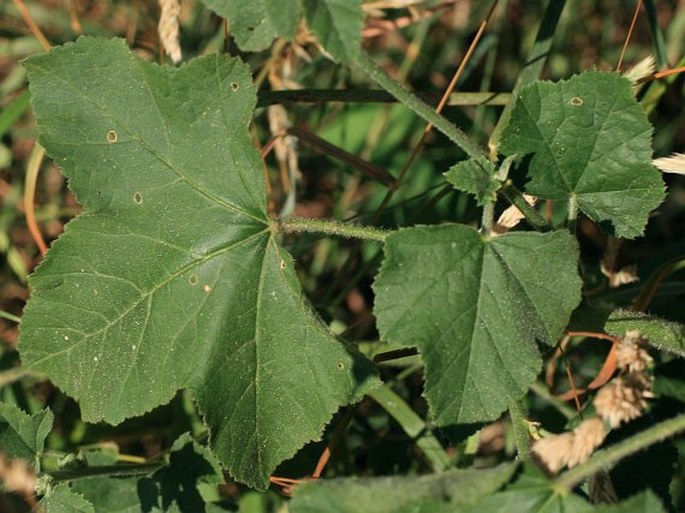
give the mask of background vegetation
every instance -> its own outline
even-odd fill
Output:
[[[426,123],[399,103],[364,102],[362,89],[374,88],[361,72],[330,62],[311,38],[292,44],[277,42],[272,50],[244,54],[233,42],[223,20],[198,1],[184,0],[180,19],[183,59],[221,51],[241,56],[251,66],[261,97],[251,130],[256,147],[265,148],[279,127],[300,138],[296,146],[277,148],[267,155],[270,211],[300,216],[352,220],[387,228],[452,221],[477,226],[482,212],[471,195],[445,187],[443,173],[461,157],[445,137],[434,131],[387,205],[385,188],[351,154],[395,175],[408,161]],[[21,16],[19,2],[0,3],[0,348],[0,400],[33,415],[48,406],[56,417],[47,441],[44,468],[65,468],[64,459],[154,462],[169,451],[176,438],[188,430],[200,441],[207,435],[187,393],[181,393],[168,405],[114,427],[81,421],[78,405],[40,376],[21,374],[17,349],[17,325],[29,295],[27,276],[41,260],[41,248],[26,226],[27,203],[48,245],[80,209],[57,167],[46,159],[34,181],[36,126],[31,111],[23,59],[44,50]],[[412,411],[392,408],[393,397],[366,398],[356,407],[338,412],[327,435],[338,440],[324,476],[423,475],[441,464],[430,457],[430,445],[439,441],[456,467],[487,466],[513,458],[514,440],[506,418],[486,426],[463,426],[424,437],[427,416],[420,361],[413,355],[381,365],[382,378]],[[436,104],[489,10],[490,1],[428,1],[406,8],[402,2],[367,2],[363,46],[392,75]],[[296,260],[299,277],[312,304],[332,330],[371,357],[382,349],[374,319],[372,283],[380,262],[379,248],[352,240],[298,235],[284,241]],[[129,46],[146,59],[163,63],[157,36],[158,4],[152,1],[28,1],[24,3],[52,46],[75,40],[81,34],[125,38]],[[635,2],[570,0],[563,12],[543,76],[554,81],[588,69],[615,70],[630,28]],[[643,280],[667,260],[676,262],[648,307],[652,314],[685,323],[685,265],[685,178],[666,174],[667,199],[651,218],[644,236],[621,244],[618,266],[635,264]],[[477,101],[513,90],[548,2],[501,0],[457,86],[458,92],[482,92]],[[620,499],[639,491],[634,485],[652,489],[673,511],[685,510],[685,442],[681,439],[624,460],[612,477]],[[685,2],[673,0],[648,3],[657,7],[654,12],[642,11],[623,57],[624,69],[653,54],[660,66],[682,66],[685,41]],[[679,74],[644,90],[641,99],[653,124],[655,157],[685,151],[685,79]],[[640,282],[612,289],[599,267],[610,240],[591,222],[581,217],[578,228],[588,295],[614,305],[629,305],[642,288]],[[553,394],[569,390],[569,374],[578,388],[590,383],[601,367],[609,347],[575,338],[560,363],[549,366]],[[443,114],[484,144],[494,128],[507,97],[504,93],[487,106],[471,104],[457,95]],[[228,477],[228,482],[206,496],[244,512],[273,511],[287,506],[280,486],[263,493],[246,489]],[[269,91],[300,88],[353,90],[346,102],[286,103],[284,109],[267,109]],[[574,406],[552,405],[531,393],[529,417],[561,432]],[[311,474],[326,444],[310,444],[276,471],[277,476],[300,477]],[[654,406],[656,418],[683,407],[683,360],[674,359],[662,372],[675,378],[663,384],[674,387],[673,397]],[[15,495],[0,497],[0,510],[29,507]],[[636,432],[650,423],[646,418],[628,429]],[[297,170],[287,160],[288,150],[297,158]],[[550,207],[550,216],[565,215]]]

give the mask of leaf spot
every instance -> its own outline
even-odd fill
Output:
[[[286,268],[286,264],[284,260],[281,260],[279,264],[279,268],[282,270],[284,270]]]
[[[97,362],[98,361],[98,357],[96,355],[93,359],[94,362]]]
[[[212,287],[206,284],[203,287],[203,291],[207,293],[209,293],[212,289]]]
[[[66,335],[64,335],[64,340],[67,341],[69,340],[69,337]]]
[[[198,278],[197,274],[194,273],[189,276],[189,283],[194,286],[195,285],[198,283]]]
[[[237,92],[239,89],[239,84],[236,82],[232,82],[230,85],[231,89],[235,92]]]
[[[584,103],[583,102],[582,98],[576,96],[576,97],[571,98],[570,103],[573,106],[580,106]]]
[[[137,192],[134,195],[134,202],[138,205],[142,204],[142,199],[143,201],[142,194],[138,192]]]
[[[345,366],[343,362],[338,362],[337,367],[339,371],[343,371],[345,368]]]
[[[117,142],[118,137],[117,134],[114,130],[110,130],[107,134],[106,138],[109,143],[113,143]]]

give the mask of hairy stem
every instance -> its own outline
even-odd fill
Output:
[[[570,490],[580,483],[581,481],[599,471],[610,468],[624,458],[642,450],[653,444],[660,442],[685,430],[685,414],[681,414],[658,424],[614,445],[608,449],[598,452],[587,462],[560,475],[556,481],[556,485]]]
[[[394,80],[364,52],[360,52],[356,63],[363,71],[383,88],[414,112],[434,126],[459,146],[471,157],[487,156],[483,149],[472,139],[444,117],[436,113],[434,109],[422,101],[415,95],[398,82]]]
[[[390,232],[376,228],[365,226],[356,225],[329,220],[305,218],[290,217],[279,220],[279,225],[282,230],[286,232],[306,232],[321,233],[349,238],[356,238],[383,242],[385,238]]]
[[[530,440],[527,422],[527,414],[526,407],[523,400],[509,401],[509,412],[512,424],[517,451],[520,460],[524,461],[530,459]]]

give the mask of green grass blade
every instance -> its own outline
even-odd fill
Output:
[[[567,0],[551,0],[545,12],[534,43],[524,67],[518,77],[512,95],[514,99],[521,88],[539,78],[541,72],[547,59],[553,40],[555,31]],[[509,121],[512,107],[515,102],[511,101],[505,107],[495,129],[490,137],[489,146],[493,152],[497,150],[502,131]]]
[[[407,435],[416,440],[416,444],[423,452],[429,465],[436,471],[446,470],[451,467],[450,459],[439,442],[421,418],[411,409],[407,403],[388,386],[384,386],[375,389],[369,393],[370,397],[376,401],[379,405],[401,425]]]

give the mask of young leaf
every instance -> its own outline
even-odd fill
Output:
[[[376,294],[375,312],[383,339],[418,347],[425,365],[425,393],[437,425],[493,420],[506,408],[509,401],[521,398],[540,370],[541,358],[535,346],[535,339],[552,344],[561,333],[580,298],[581,281],[576,271],[578,249],[575,240],[565,231],[544,234],[516,232],[493,238],[486,238],[470,227],[458,224],[403,229],[388,236],[385,245],[385,258],[374,286]]]
[[[495,175],[495,165],[491,161],[484,157],[477,157],[464,161],[460,162],[451,167],[445,174],[446,179],[450,183],[457,189],[475,195],[478,205],[481,206],[492,203],[496,200],[496,193],[501,184],[497,179]]]
[[[70,489],[68,485],[64,484],[59,484],[47,494],[40,502],[42,509],[45,513],[95,513],[94,506],[82,496]]]
[[[54,418],[53,414],[48,408],[31,416],[12,404],[0,402],[0,448],[9,458],[21,458],[33,465],[37,457],[43,452],[47,436],[51,430]]]
[[[356,57],[360,49],[363,24],[363,13],[360,0],[289,0],[286,8],[281,0],[256,0],[248,2],[240,0],[202,0],[208,7],[228,19],[231,32],[240,48],[246,51],[256,51],[266,49],[277,36],[290,40],[294,39],[298,26],[304,13],[307,24],[330,55],[341,62],[348,62]]]
[[[616,236],[630,238],[642,235],[650,212],[660,204],[664,196],[664,185],[659,173],[652,165],[651,126],[644,112],[633,96],[630,82],[618,74],[589,71],[557,83],[536,82],[522,89],[512,113],[511,120],[503,132],[500,149],[504,155],[531,155],[528,171],[529,181],[525,191],[542,199],[566,200],[574,196],[580,209],[595,222],[606,222]]]
[[[28,368],[46,372],[59,387],[80,401],[83,420],[116,423],[169,401],[179,388],[190,387],[211,432],[211,443],[236,479],[264,489],[275,466],[309,441],[320,436],[325,424],[341,405],[359,400],[376,381],[372,363],[336,340],[316,318],[303,297],[290,257],[276,242],[266,210],[262,165],[246,128],[256,100],[248,67],[237,59],[217,55],[197,59],[177,69],[145,63],[128,50],[123,41],[83,38],[26,61],[41,142],[64,171],[85,212],[70,223],[31,280],[32,294],[21,324],[20,353]]]
[[[417,477],[344,478],[305,483],[297,487],[289,509],[293,513],[365,513],[371,511],[378,513],[398,513],[406,511],[415,511],[427,504],[431,507],[425,511],[453,511],[473,504],[481,498],[495,492],[511,479],[517,467],[515,464],[505,464],[490,469],[476,470],[452,470],[440,473]]]

